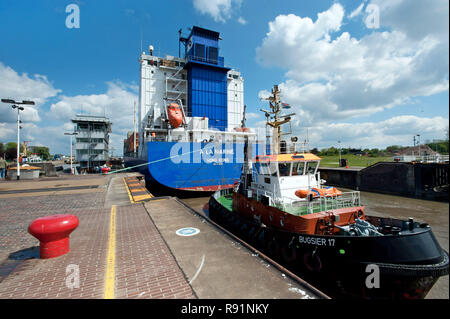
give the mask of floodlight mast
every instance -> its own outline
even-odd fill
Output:
[[[17,109],[17,160],[16,158],[17,166],[17,180],[21,179],[20,178],[20,160],[19,162],[20,154],[20,129],[22,128],[20,125],[21,121],[20,120],[20,111],[24,111],[24,107],[18,105],[35,105],[35,102],[33,101],[24,100],[20,101],[16,101],[11,99],[1,99],[2,103],[13,104],[10,106],[14,109],[18,108]]]
[[[70,135],[70,170],[71,174],[74,174],[72,162],[73,152],[72,150],[73,146],[72,140],[72,136],[77,135],[79,134],[76,132],[72,132],[74,133],[64,133],[64,135]]]

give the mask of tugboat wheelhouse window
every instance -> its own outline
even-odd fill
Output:
[[[290,175],[291,165],[290,163],[279,163],[279,168],[280,176],[288,176]]]
[[[314,174],[316,171],[318,164],[318,162],[314,161],[310,162],[307,162],[306,165],[306,174]]]
[[[304,175],[305,162],[294,162],[292,166],[292,176]]]

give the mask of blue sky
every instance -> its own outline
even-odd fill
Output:
[[[260,126],[263,119],[258,110],[266,104],[258,99],[275,84],[280,84],[284,100],[292,105],[297,115],[293,131],[303,139],[307,126],[312,146],[321,148],[335,145],[338,139],[350,147],[385,147],[393,144],[410,145],[414,134],[421,134],[423,140],[443,138],[448,127],[449,108],[448,77],[448,0],[430,0],[425,7],[418,1],[407,0],[385,1],[278,1],[259,0],[108,1],[17,0],[0,2],[0,98],[33,99],[38,102],[35,109],[24,112],[23,138],[33,144],[48,145],[52,153],[69,153],[69,144],[63,132],[71,129],[70,119],[75,113],[86,112],[102,114],[104,109],[113,122],[113,143],[117,154],[121,154],[123,138],[132,127],[133,101],[137,98],[139,65],[137,61],[142,38],[143,50],[152,44],[156,54],[178,55],[178,31],[195,25],[221,32],[220,52],[227,64],[241,71],[245,79],[245,103],[250,111],[248,126]],[[7,104],[0,106],[0,142],[15,141],[15,117]],[[64,9],[73,2],[80,7],[80,28],[68,29],[65,24],[67,14]],[[379,10],[379,25],[373,28],[366,21],[370,4]]]

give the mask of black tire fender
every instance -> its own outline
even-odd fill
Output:
[[[319,272],[322,268],[322,262],[318,254],[316,253],[310,252],[308,252],[304,254],[303,257],[304,264],[307,269],[312,272]]]
[[[296,250],[295,245],[291,244],[293,245],[285,244],[287,245],[283,245],[281,249],[281,254],[283,259],[286,263],[290,263],[294,262],[297,258],[297,254]]]

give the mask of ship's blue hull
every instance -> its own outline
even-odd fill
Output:
[[[190,191],[212,191],[232,187],[234,183],[238,181],[240,177],[244,160],[244,143],[207,143],[185,142],[147,142],[147,157],[133,160],[129,159],[125,161],[127,166],[141,165],[137,168],[145,177],[150,183],[157,183],[168,188]],[[262,154],[265,149],[265,145],[254,144],[252,151],[253,156]]]

